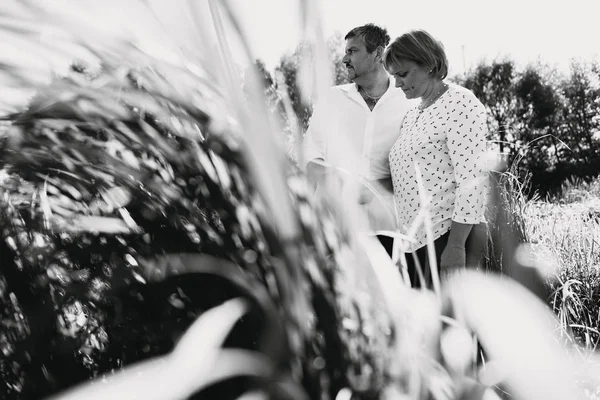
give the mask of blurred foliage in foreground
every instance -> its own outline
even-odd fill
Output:
[[[16,45],[28,45],[35,54],[59,54],[69,60],[85,49],[96,63],[79,62],[46,85],[43,73],[8,58],[1,70],[3,83],[36,91],[26,108],[6,116],[1,152],[0,215],[0,301],[3,310],[0,325],[0,397],[37,399],[139,361],[167,354],[196,317],[229,299],[241,297],[250,303],[250,311],[234,328],[223,345],[248,350],[268,360],[272,372],[252,380],[253,369],[242,370],[241,377],[198,393],[198,398],[234,398],[257,386],[279,398],[289,384],[312,399],[331,398],[345,386],[362,393],[378,393],[389,378],[386,373],[392,336],[390,320],[367,279],[354,280],[343,271],[349,260],[349,243],[343,227],[328,210],[310,204],[304,179],[291,163],[279,163],[273,154],[269,166],[285,183],[277,187],[282,203],[273,204],[262,181],[269,176],[253,173],[252,152],[267,142],[249,149],[246,140],[256,133],[236,120],[236,103],[226,101],[224,90],[201,64],[177,63],[148,54],[133,42],[81,29],[82,20],[68,18],[32,2],[4,4],[0,27]],[[55,41],[39,41],[39,30],[60,23]],[[273,216],[289,208],[292,216],[281,226]]]

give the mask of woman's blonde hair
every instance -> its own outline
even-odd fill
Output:
[[[439,79],[443,79],[447,77],[448,73],[448,63],[443,44],[427,32],[423,30],[413,30],[403,34],[395,39],[386,49],[383,56],[383,62],[387,70],[393,65],[397,65],[402,61],[408,60],[416,63],[429,69],[431,75]]]

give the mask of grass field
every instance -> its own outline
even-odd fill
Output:
[[[561,196],[546,201],[532,200],[525,203],[522,212],[526,238],[534,250],[537,260],[537,264],[543,271],[552,290],[548,302],[558,317],[557,330],[565,345],[573,350],[574,357],[580,357],[589,362],[598,362],[592,356],[600,344],[600,181],[590,184],[568,185]],[[600,399],[600,388],[584,380],[581,382],[591,399]]]
[[[596,350],[600,337],[598,330],[600,323],[600,182],[595,184],[569,188],[562,197],[546,201],[535,200],[527,203],[523,210],[524,224],[527,238],[536,250],[539,261],[550,283],[555,290],[550,302],[566,330],[572,329],[587,350]]]

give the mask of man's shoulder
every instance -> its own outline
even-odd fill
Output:
[[[345,94],[349,92],[355,88],[355,84],[353,83],[346,83],[348,84],[343,84],[337,85],[330,87],[329,92],[330,94],[334,95]]]
[[[407,110],[417,105],[419,101],[412,99],[407,99],[405,94],[403,90],[392,86],[389,90],[390,90],[390,100],[396,106],[400,106],[404,109]]]
[[[403,99],[407,101],[409,101],[406,97],[406,96],[402,89],[392,86],[387,90],[389,90],[391,95],[395,98],[398,98]]]
[[[332,86],[328,88],[328,90],[323,93],[322,98],[317,102],[324,105],[341,101],[344,99],[348,98],[348,93],[353,89],[354,83],[350,83],[346,84]]]
[[[332,90],[336,90],[347,91],[354,87],[356,85],[353,83],[345,83],[347,84],[343,84],[332,86],[331,88]]]

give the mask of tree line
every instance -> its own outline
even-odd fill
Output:
[[[568,70],[563,72],[539,62],[520,68],[514,60],[507,58],[490,61],[482,61],[475,67],[462,74],[453,76],[448,79],[470,89],[487,107],[490,148],[500,153],[505,161],[522,180],[530,183],[530,195],[537,194],[543,197],[559,194],[566,183],[590,182],[600,176],[600,63],[596,60],[588,61],[572,60]],[[299,131],[306,132],[313,105],[301,99],[298,74],[305,44],[300,44],[293,52],[283,55],[271,72],[260,59],[254,63],[264,78],[265,91],[271,107],[282,115],[287,136],[292,133],[290,115],[284,111],[283,98],[289,99]],[[328,44],[334,84],[348,83],[346,72],[342,62],[344,39],[337,33],[329,39]]]

